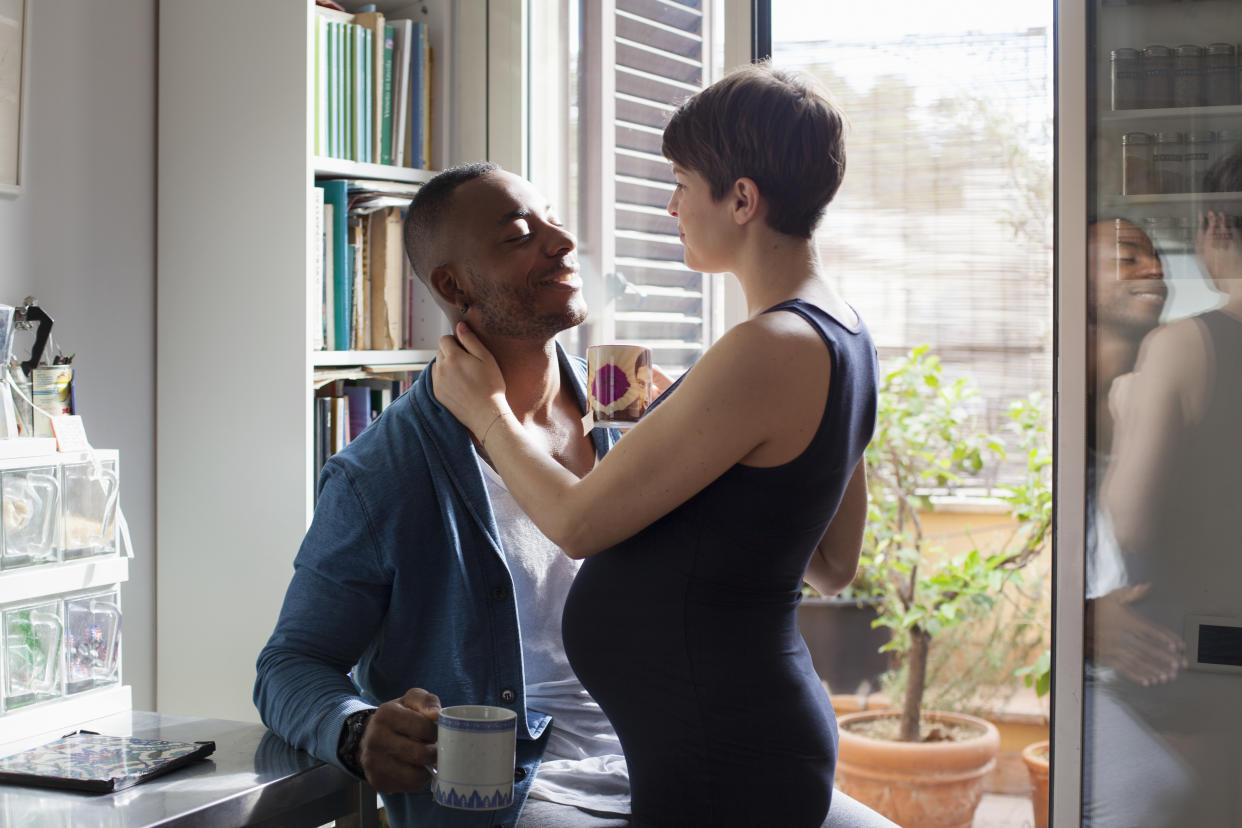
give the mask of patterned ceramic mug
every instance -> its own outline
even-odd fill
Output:
[[[588,400],[594,427],[629,428],[636,424],[651,403],[652,397],[652,354],[647,347],[627,345],[598,345],[587,348],[588,378]]]
[[[516,712],[505,708],[480,705],[462,705],[442,708],[438,722],[438,759],[434,769],[433,797],[438,804],[457,809],[479,811],[502,809],[512,804],[515,761]]]

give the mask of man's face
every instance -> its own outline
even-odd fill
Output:
[[[580,324],[586,316],[573,235],[566,231],[545,198],[527,181],[504,171],[484,175],[460,186],[454,193],[451,220],[456,228],[455,249],[461,251],[459,272],[470,303],[469,320],[475,324],[480,334],[514,338],[546,340],[561,331]]]
[[[1136,226],[1122,219],[1097,222],[1090,229],[1089,241],[1090,249],[1089,275],[1093,288],[1097,325],[1140,338],[1157,326],[1168,293],[1159,256],[1148,236]]]

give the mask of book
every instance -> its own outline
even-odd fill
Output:
[[[406,157],[411,168],[426,169],[426,160],[421,156],[424,144],[423,131],[425,122],[424,115],[425,102],[424,98],[427,49],[427,28],[425,23],[415,21],[413,29],[413,37],[411,53],[410,96],[406,151]]]
[[[313,429],[314,441],[314,480],[318,481],[324,464],[329,454],[329,428],[331,412],[331,399],[326,397],[316,397],[314,401],[314,425]]]
[[[382,132],[381,128],[384,93],[383,74],[386,27],[384,15],[377,11],[355,13],[355,23],[367,29],[370,42],[368,57],[370,68],[370,77],[368,103],[370,114],[366,121],[371,137],[369,144],[370,160],[376,163],[385,163],[382,159]]]
[[[348,102],[347,97],[347,79],[346,26],[337,21],[334,25],[335,56],[333,66],[335,98],[334,110],[336,142],[335,158],[348,158],[347,127]]]
[[[325,204],[323,188],[315,186],[312,190],[311,219],[312,223],[311,254],[309,263],[312,300],[309,304],[311,309],[310,325],[312,333],[312,350],[323,350],[325,346],[324,315],[323,301],[324,291],[324,247],[325,231],[324,222]]]
[[[375,350],[398,350],[404,341],[402,313],[403,283],[403,217],[401,208],[387,207],[368,215],[368,242],[370,253],[368,260],[370,272],[370,310],[371,332],[369,348]]]
[[[405,166],[407,157],[405,150],[409,104],[411,46],[413,37],[413,21],[408,19],[396,19],[389,21],[394,27],[393,90],[392,136],[391,141],[393,158],[392,163],[397,166]]]
[[[46,744],[0,759],[0,784],[26,785],[105,793],[127,788],[209,756],[215,749],[214,741],[182,742],[107,736],[85,731],[78,731]]]
[[[314,154],[318,156],[328,154],[327,131],[328,116],[327,109],[328,90],[327,92],[328,50],[327,20],[321,16],[316,16],[314,34],[314,59],[315,81],[314,108]]]
[[[357,82],[356,76],[357,68],[355,60],[355,32],[360,30],[352,24],[348,24],[343,27],[343,109],[345,144],[343,157],[350,160],[357,160],[357,136],[356,131],[357,121],[355,93]]]
[[[366,271],[364,257],[365,247],[364,224],[361,216],[350,214],[348,218],[350,273],[352,281],[350,311],[350,335],[347,341],[351,350],[365,350],[364,342],[369,341],[365,336],[366,309],[368,297],[365,283]]]
[[[339,453],[349,444],[348,421],[348,398],[342,395],[331,397],[331,414],[329,456]]]
[[[376,120],[379,126],[378,155],[379,164],[389,165],[393,164],[392,141],[393,90],[393,67],[395,43],[395,28],[390,25],[384,25],[384,40],[381,56],[381,83],[376,85],[380,90],[379,114]]]
[[[332,350],[349,350],[351,325],[353,284],[348,225],[348,182],[341,180],[326,180],[316,184],[325,190],[325,203],[332,205],[332,220],[331,227],[333,251],[332,258],[333,275],[332,279],[334,332]]]
[[[373,153],[373,137],[374,105],[373,89],[374,85],[373,33],[365,28],[362,32],[362,45],[361,60],[363,81],[358,91],[361,100],[360,115],[360,131],[362,135],[362,151],[360,160],[370,163],[375,160]]]
[[[334,216],[334,206],[325,202],[323,219],[324,235],[323,241],[324,247],[323,259],[324,267],[322,290],[323,325],[324,350],[331,350],[335,348],[334,277],[334,232],[332,232]]]
[[[353,383],[347,383],[344,390],[348,403],[348,418],[349,440],[351,441],[357,438],[370,423],[371,419],[371,392],[369,388]]]
[[[423,161],[423,169],[432,169],[431,148],[433,100],[432,93],[432,80],[434,73],[434,52],[430,44],[430,38],[425,38],[425,56],[423,76],[422,115],[422,133],[423,145],[420,154]]]

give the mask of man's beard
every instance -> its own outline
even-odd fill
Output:
[[[473,305],[480,315],[483,331],[491,335],[518,339],[549,340],[558,333],[581,324],[587,316],[585,304],[579,294],[559,312],[537,314],[538,289],[534,287],[517,287],[499,286],[467,267],[467,269],[475,295]]]

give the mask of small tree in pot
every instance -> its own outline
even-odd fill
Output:
[[[974,392],[967,381],[945,382],[939,360],[922,347],[894,362],[882,378],[876,435],[868,448],[869,517],[860,564],[861,574],[873,587],[881,614],[875,624],[890,629],[889,649],[898,661],[890,688],[900,687],[900,719],[894,711],[852,713],[840,717],[840,747],[837,776],[841,789],[902,825],[918,827],[968,825],[982,796],[983,778],[994,765],[1001,738],[994,724],[968,715],[923,711],[929,656],[935,639],[968,619],[992,621],[999,597],[1021,581],[1021,570],[1038,556],[1050,529],[1049,453],[1039,398],[1017,401],[1010,406],[1008,423],[1024,456],[1022,483],[1002,493],[1018,526],[1006,542],[986,551],[976,549],[951,557],[935,546],[920,517],[933,511],[930,492],[950,490],[966,476],[979,474],[988,460],[1006,455],[1000,435],[971,427],[966,408]]]
[[[894,363],[882,379],[876,436],[868,448],[869,516],[860,567],[869,583],[875,583],[881,610],[877,624],[891,629],[892,637],[886,649],[897,653],[902,686],[900,740],[918,741],[929,651],[935,637],[947,628],[992,610],[1005,587],[1020,580],[1019,571],[1039,555],[1051,526],[1050,456],[1039,398],[1014,401],[1008,413],[1017,444],[1025,455],[1025,477],[1021,484],[1002,492],[1019,527],[1003,549],[986,553],[976,549],[952,558],[938,558],[919,516],[931,508],[929,491],[951,488],[965,475],[981,472],[988,457],[1005,457],[1001,436],[969,428],[966,404],[975,393],[966,379],[945,383],[939,359],[922,346]]]

